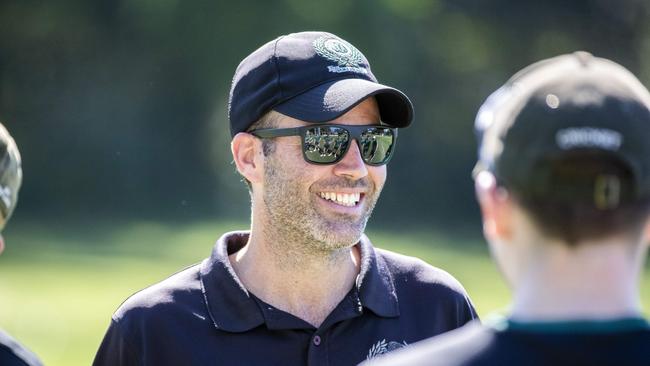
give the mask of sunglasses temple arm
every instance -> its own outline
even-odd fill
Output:
[[[295,136],[300,135],[300,127],[296,128],[292,128],[270,129],[262,129],[251,131],[250,133],[257,137],[264,138],[270,138],[288,136]]]

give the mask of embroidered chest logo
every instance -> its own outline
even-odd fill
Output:
[[[391,341],[387,342],[385,338],[376,343],[370,348],[366,358],[366,361],[376,357],[393,351],[397,349],[402,348],[408,345],[405,341],[401,342]]]
[[[361,65],[364,63],[364,58],[361,52],[349,43],[341,39],[333,38],[320,37],[313,42],[313,46],[317,54],[326,59],[337,63],[339,66],[328,66],[328,71],[336,73],[351,72],[363,74],[367,74],[368,70]]]

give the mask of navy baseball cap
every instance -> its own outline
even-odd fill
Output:
[[[378,104],[382,122],[395,127],[406,127],[411,123],[413,116],[413,107],[407,96],[397,89],[380,84],[372,73],[368,61],[360,51],[348,42],[332,34],[324,32],[302,32],[282,36],[262,46],[247,57],[239,64],[232,82],[229,101],[229,117],[232,136],[247,129],[268,111],[273,110],[294,118],[308,122],[320,123],[332,120],[347,112],[368,97],[375,96]]]
[[[4,126],[0,123],[0,216],[2,220],[0,222],[0,231],[9,219],[16,205],[18,198],[18,192],[20,188],[22,180],[22,174],[21,157],[16,144],[14,140]]]
[[[650,197],[650,93],[632,73],[615,62],[593,56],[586,52],[577,52],[540,61],[518,72],[503,86],[491,95],[479,109],[475,125],[479,142],[478,161],[473,174],[486,170],[492,172],[497,180],[524,198],[539,198],[571,203],[586,203],[601,209],[617,208],[621,203]]]

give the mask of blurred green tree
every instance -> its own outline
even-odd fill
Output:
[[[397,153],[389,169],[390,178],[376,214],[379,223],[434,223],[446,227],[478,224],[470,173],[474,161],[473,118],[480,103],[514,71],[540,58],[581,49],[618,61],[648,80],[650,76],[648,6],[644,0],[610,2],[602,0],[550,1],[545,2],[445,0],[276,1],[244,0],[233,2],[161,0],[154,1],[8,0],[0,2],[0,119],[15,135],[24,157],[25,182],[18,214],[27,217],[111,217],[183,220],[206,216],[245,218],[248,213],[247,192],[230,162],[226,106],[231,77],[240,59],[258,46],[281,34],[304,30],[328,30],[350,40],[367,55],[379,80],[403,89],[412,99],[417,110],[414,125],[401,133]]]

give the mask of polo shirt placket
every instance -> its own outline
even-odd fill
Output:
[[[378,310],[378,314],[388,317],[398,317],[399,311],[394,286],[389,272],[382,263],[378,264],[372,245],[364,235],[360,242],[361,256],[362,260],[360,273],[354,286],[344,298],[318,328],[293,315],[276,308],[247,291],[236,275],[227,256],[237,251],[247,242],[248,232],[231,233],[228,242],[217,243],[211,257],[201,265],[201,278],[206,305],[218,331],[242,332],[264,325],[269,331],[290,331],[302,333],[305,338],[303,343],[307,351],[306,364],[312,366],[330,365],[329,344],[332,332],[338,324],[363,315],[363,305],[360,295],[363,285],[369,306]],[[348,342],[353,342],[352,337]]]

